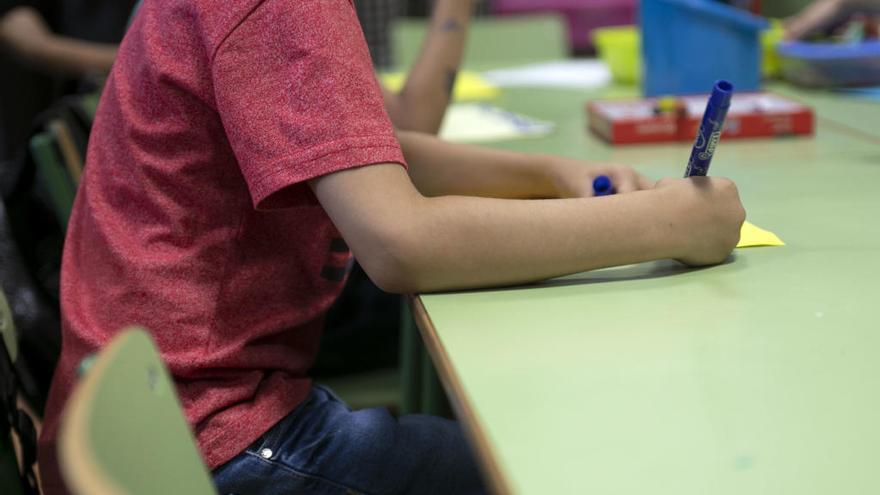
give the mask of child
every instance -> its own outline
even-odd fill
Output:
[[[185,413],[221,493],[480,493],[485,491],[460,430],[454,422],[420,415],[395,419],[382,410],[351,412],[327,390],[312,385],[304,373],[314,357],[323,314],[341,288],[352,251],[374,282],[387,291],[406,293],[517,283],[601,267],[672,257],[693,264],[719,263],[736,244],[744,214],[733,183],[719,178],[663,180],[655,186],[631,169],[449,144],[426,135],[392,130],[350,0],[239,0],[147,0],[121,46],[95,121],[85,173],[70,222],[62,269],[63,349],[47,408],[39,455],[47,495],[61,491],[53,447],[59,416],[74,383],[77,363],[128,323],[149,327],[174,377]],[[609,174],[621,194],[589,200],[591,177]],[[531,201],[518,198],[567,198]]]

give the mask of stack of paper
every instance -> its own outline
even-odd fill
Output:
[[[552,122],[542,121],[516,114],[491,105],[470,103],[471,104],[453,104],[447,110],[439,136],[450,141],[474,143],[542,136],[550,133],[554,130],[555,126]]]
[[[578,89],[590,89],[608,85],[611,81],[611,74],[607,65],[602,61],[586,59],[570,59],[489,71],[483,74],[484,78],[490,83],[500,87],[544,87]]]

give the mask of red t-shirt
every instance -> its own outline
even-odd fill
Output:
[[[310,382],[305,376],[317,350],[323,315],[342,287],[351,254],[305,180],[368,163],[405,162],[387,116],[351,0],[290,1],[284,0],[147,0],[126,35],[100,103],[89,146],[87,164],[68,229],[62,271],[63,347],[46,411],[40,454],[43,478],[50,495],[57,481],[54,446],[60,412],[76,381],[75,370],[82,357],[101,348],[125,325],[138,324],[149,329],[174,377],[183,408],[208,466],[214,468],[236,455],[297,406],[309,392]]]

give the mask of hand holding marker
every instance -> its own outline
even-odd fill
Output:
[[[685,177],[698,176],[705,176],[707,172],[722,132],[727,112],[730,106],[734,86],[728,81],[720,80],[715,83],[706,108],[685,173]],[[599,175],[593,181],[594,196],[602,196],[616,193],[613,185],[608,177],[604,175]]]

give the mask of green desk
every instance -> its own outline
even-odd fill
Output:
[[[452,402],[477,447],[482,464],[497,491],[524,494],[789,494],[880,493],[880,319],[877,312],[880,264],[880,146],[870,133],[855,133],[846,116],[851,108],[867,123],[880,106],[778,86],[773,88],[818,106],[817,137],[721,142],[711,172],[736,180],[751,221],[782,236],[787,247],[739,249],[729,264],[693,270],[668,260],[579,274],[532,285],[492,290],[423,295],[412,300],[417,321]],[[507,90],[499,103],[506,108],[559,123],[558,131],[548,138],[505,143],[498,147],[628,163],[654,178],[682,175],[689,152],[689,145],[610,147],[587,133],[582,105],[588,98],[634,94],[635,89],[611,88],[591,93],[553,90]]]
[[[873,493],[880,490],[876,460],[880,451],[880,323],[875,311],[880,277],[880,221],[880,146],[819,121],[816,139],[723,142],[713,164],[713,172],[736,179],[751,220],[778,233],[789,246],[738,250],[729,264],[703,269],[687,269],[671,260],[591,272],[529,286],[495,290],[421,296],[417,302],[420,325],[445,384],[480,449],[484,464],[502,489],[518,493]],[[559,132],[551,138],[505,146],[632,163],[653,177],[681,175],[688,146],[658,146],[610,149],[584,132],[583,117],[573,112],[585,95],[558,92],[552,96],[536,91],[532,102],[568,100],[568,105],[522,105],[511,91],[504,106],[560,122]]]

